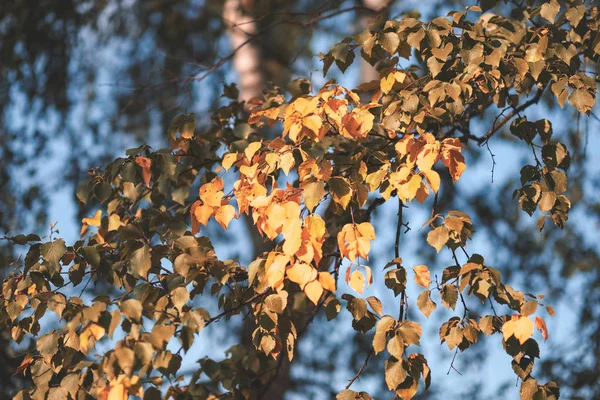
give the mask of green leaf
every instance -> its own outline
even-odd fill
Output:
[[[41,254],[43,259],[54,266],[58,270],[54,272],[59,272],[60,268],[59,263],[60,260],[66,252],[67,248],[63,239],[58,239],[51,242],[47,242],[41,245]]]

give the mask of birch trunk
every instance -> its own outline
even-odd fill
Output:
[[[389,0],[363,0],[363,6],[368,8],[368,10],[363,11],[359,17],[360,29],[363,30],[368,29],[369,25],[374,22],[380,12],[381,13],[386,7]],[[370,65],[368,62],[361,58],[360,73],[360,79],[361,83],[368,82],[379,79],[379,74],[375,66]]]
[[[245,2],[241,0],[226,0],[224,4],[223,13],[223,17],[228,29],[234,54],[233,59],[233,65],[239,76],[240,92],[240,100],[246,101],[254,97],[260,96],[264,83],[264,76],[261,70],[261,57],[260,50],[256,44],[251,41],[246,43],[252,36],[256,35],[258,31],[256,22],[250,13],[245,12],[244,5]]]

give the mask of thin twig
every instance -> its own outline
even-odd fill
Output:
[[[537,104],[541,98],[544,91],[544,88],[538,90],[534,98],[513,109],[513,111],[507,114],[503,119],[498,122],[495,121],[492,126],[481,139],[481,145],[487,144],[486,143],[494,134],[496,132],[516,115],[523,111],[532,105]]]
[[[345,389],[349,389],[353,383],[357,380],[367,365],[370,358],[374,353],[372,348],[367,355],[367,356],[360,368],[356,374],[353,378],[348,381],[350,382],[346,385]]]

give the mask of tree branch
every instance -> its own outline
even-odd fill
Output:
[[[346,385],[345,389],[349,389],[354,382],[358,379],[360,375],[366,367],[371,356],[374,354],[373,349],[371,349],[367,355],[367,357],[354,377],[350,379],[349,383]]]
[[[486,144],[489,139],[503,126],[516,115],[523,111],[532,105],[537,104],[541,98],[544,91],[545,87],[539,90],[533,98],[519,106],[513,109],[513,111],[507,114],[503,119],[498,122],[494,121],[492,126],[481,139],[480,146]]]

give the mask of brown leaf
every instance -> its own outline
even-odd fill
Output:
[[[427,241],[430,245],[436,249],[438,253],[440,252],[443,247],[449,239],[449,234],[448,229],[444,226],[437,226],[434,230],[430,231],[427,237]]]

